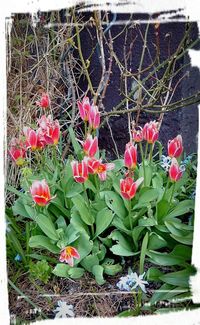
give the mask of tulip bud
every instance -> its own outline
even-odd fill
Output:
[[[77,104],[78,104],[79,111],[81,119],[84,121],[88,121],[89,114],[91,107],[89,100],[89,98],[88,97],[84,97],[82,102],[82,104],[79,100]]]
[[[132,143],[128,143],[127,145],[126,143],[126,149],[124,155],[124,162],[126,167],[130,169],[135,169],[135,168],[137,164],[137,150],[136,145],[135,147]]]
[[[76,182],[83,183],[88,179],[88,171],[87,162],[85,158],[81,163],[79,163],[76,161],[72,161],[71,164],[72,169],[73,173],[73,176]]]
[[[10,144],[10,149],[8,151],[9,155],[10,153],[11,158],[16,164],[18,166],[22,166],[24,164],[25,160],[24,160],[26,152],[26,148],[24,142],[16,138],[12,138]]]
[[[143,136],[144,140],[146,140],[149,144],[153,144],[154,142],[158,140],[159,133],[158,128],[158,123],[154,121],[149,122],[151,123],[146,123],[143,129]]]
[[[139,178],[135,183],[134,180],[130,177],[126,177],[128,178],[122,179],[120,181],[120,186],[121,194],[124,199],[130,200],[135,196],[137,189],[139,186],[143,181],[143,177]]]
[[[83,144],[83,149],[86,155],[90,157],[93,157],[96,153],[98,149],[98,139],[96,136],[93,140],[92,135],[88,135],[84,143]]]
[[[168,143],[168,156],[172,158],[172,157],[179,158],[183,151],[182,138],[182,136],[180,135],[176,135],[178,136],[173,139],[174,140],[169,140]]]
[[[178,162],[177,162],[176,158],[172,158],[172,162],[170,167],[169,170],[169,176],[171,181],[173,182],[177,182],[182,176],[183,172],[179,166]]]
[[[133,141],[138,143],[142,141],[143,139],[143,130],[140,126],[138,130],[134,129],[132,132],[132,135]]]
[[[94,105],[92,105],[90,110],[89,113],[89,126],[94,130],[98,128],[100,124],[100,114],[98,110],[98,107]]]
[[[30,192],[32,196],[33,200],[37,205],[41,206],[45,206],[56,196],[52,197],[51,198],[49,187],[45,180],[39,181],[40,180],[35,180],[32,185],[30,189]]]
[[[37,101],[36,104],[37,105],[43,108],[46,108],[50,106],[50,99],[48,94],[47,93],[43,93],[40,100],[41,101]]]

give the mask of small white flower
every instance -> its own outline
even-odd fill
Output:
[[[67,303],[63,301],[59,300],[57,303],[58,307],[54,310],[54,313],[56,313],[55,318],[64,318],[68,316],[73,317],[75,316],[73,309],[73,305],[67,305]]]
[[[140,287],[142,291],[146,293],[146,290],[145,285],[149,283],[148,282],[144,280],[143,279],[143,278],[145,274],[144,272],[143,274],[138,276],[137,273],[133,272],[135,273],[131,273],[130,276],[130,277],[134,284],[133,285],[131,289],[136,289],[134,288]]]
[[[124,277],[121,277],[119,282],[117,283],[117,287],[121,290],[131,291],[139,286],[140,287],[142,291],[146,293],[145,285],[149,283],[143,279],[145,273],[142,273],[144,274],[138,276],[137,273],[133,272],[131,272],[131,273]]]
[[[160,166],[167,171],[169,170],[171,162],[171,158],[168,156],[166,156],[162,155],[161,158],[160,162]]]
[[[9,226],[10,224],[11,226],[11,222],[7,221],[6,222],[6,231],[8,234],[11,230]]]
[[[124,277],[122,277],[121,276],[120,281],[116,284],[119,289],[122,290],[130,291],[131,289],[129,285],[129,277],[128,275]]]

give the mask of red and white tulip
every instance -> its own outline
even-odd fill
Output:
[[[84,157],[84,161],[83,159],[82,162],[75,161],[75,160],[71,162],[72,172],[73,172],[73,176],[76,182],[83,183],[88,179],[88,170],[87,161]]]
[[[131,169],[135,169],[135,168],[137,164],[137,150],[136,145],[135,147],[132,143],[128,142],[130,143],[126,144],[126,147],[124,155],[124,163],[127,168]]]
[[[138,143],[142,141],[143,141],[143,130],[140,126],[138,130],[134,129],[132,132],[132,135],[133,141]]]
[[[178,136],[173,139],[174,140],[169,140],[168,143],[168,156],[172,158],[173,157],[177,158],[180,157],[183,151],[182,138],[182,136],[180,135],[176,135]]]
[[[26,128],[26,126],[23,130],[26,137],[26,144],[27,148],[31,148],[32,151],[36,150],[40,150],[43,149],[46,143],[46,141],[44,139],[43,133],[42,133],[40,129],[39,129],[36,131],[30,128]]]
[[[115,168],[115,164],[113,163],[102,163],[102,159],[98,160],[94,158],[90,158],[92,159],[88,159],[87,163],[88,167],[88,172],[91,174],[97,174],[99,178],[101,181],[105,181],[107,177],[107,171],[113,170]]]
[[[30,192],[34,202],[38,205],[41,206],[45,206],[56,196],[52,197],[51,198],[50,191],[49,187],[45,179],[41,180],[43,181],[35,180],[30,188]]]
[[[121,179],[120,182],[120,188],[121,194],[124,199],[130,200],[135,196],[137,189],[143,181],[143,177],[139,178],[135,183],[133,179],[134,178],[128,177],[124,178],[126,179]]]
[[[83,121],[88,121],[89,117],[89,114],[91,107],[89,100],[89,98],[85,96],[86,97],[84,97],[82,102],[78,101],[77,103],[78,105],[80,116]]]
[[[11,159],[15,162],[17,166],[22,166],[24,164],[25,160],[24,160],[26,153],[26,148],[24,142],[16,138],[12,138],[9,145],[9,149],[8,152],[11,157]]]
[[[66,247],[62,249],[60,255],[59,260],[60,262],[64,262],[68,264],[72,267],[74,266],[74,259],[79,259],[80,257],[79,253],[78,253],[77,249],[71,246],[66,246]]]
[[[88,135],[85,141],[82,143],[84,152],[88,157],[94,157],[94,156],[96,153],[98,149],[98,139],[97,137],[93,137],[95,138],[93,139],[92,135]]]
[[[172,182],[176,182],[182,177],[183,173],[183,172],[180,167],[176,159],[177,158],[172,158],[172,162],[170,167],[169,170],[169,175],[170,179]]]
[[[92,105],[89,112],[89,117],[88,119],[90,128],[94,130],[95,130],[99,127],[100,123],[100,114],[98,110],[98,107],[96,105]]]
[[[154,121],[152,121],[150,122],[145,124],[143,130],[143,136],[144,140],[146,140],[149,144],[153,144],[154,142],[158,140],[159,134],[158,127],[158,123]]]

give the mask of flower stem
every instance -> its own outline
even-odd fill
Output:
[[[163,199],[164,200],[166,194],[169,184],[169,176],[167,182],[164,192],[162,200]]]
[[[85,138],[86,140],[87,134],[87,123],[88,122],[84,121],[84,128]]]
[[[172,200],[174,195],[175,187],[175,183],[176,185],[175,181],[172,186],[172,192],[169,204],[170,208],[171,206]]]
[[[145,153],[145,159],[147,159],[148,146],[148,142],[146,142]]]
[[[150,153],[149,155],[150,165],[152,161],[153,145],[153,144],[151,144],[150,147]]]
[[[131,212],[131,200],[129,200],[128,203],[129,204],[128,208],[129,214],[128,215],[129,219],[130,229],[132,232],[132,225]]]
[[[141,142],[139,144],[141,155],[143,168],[144,180],[144,186],[146,186],[146,176],[145,167],[144,154]]]

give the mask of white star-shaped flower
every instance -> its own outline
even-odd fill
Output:
[[[132,272],[129,276],[133,282],[133,287],[132,285],[131,289],[136,289],[134,288],[140,287],[142,291],[146,293],[146,290],[145,285],[149,283],[148,282],[144,280],[143,279],[143,278],[145,274],[144,272],[143,274],[138,276],[136,272],[133,273]]]
[[[59,300],[57,303],[58,307],[54,310],[54,313],[56,313],[55,318],[64,318],[68,316],[73,317],[75,316],[73,309],[73,305],[67,305],[67,303],[63,301]]]

